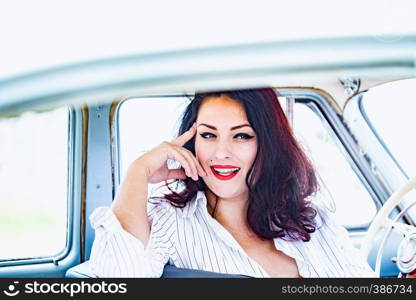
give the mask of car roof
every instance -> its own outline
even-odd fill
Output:
[[[342,85],[336,84],[340,78],[359,77],[362,82],[361,90],[380,83],[414,76],[414,60],[416,49],[416,35],[401,37],[393,42],[387,43],[371,36],[359,37],[329,38],[244,44],[229,46],[207,47],[124,56],[66,65],[14,77],[0,81],[0,113],[5,114],[14,114],[26,109],[52,105],[110,102],[119,97],[190,93],[221,88],[236,88],[249,86],[306,87],[322,89],[331,95],[341,108],[349,96],[344,93]]]

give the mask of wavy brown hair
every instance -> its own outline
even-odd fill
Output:
[[[181,117],[178,136],[189,130],[192,125],[196,121],[199,109],[204,100],[209,98],[225,96],[234,100],[243,105],[249,122],[256,133],[258,148],[256,158],[245,179],[249,192],[247,215],[247,221],[252,230],[260,237],[264,239],[282,238],[288,240],[297,240],[310,241],[310,233],[315,232],[316,226],[315,217],[317,212],[310,204],[308,197],[315,194],[318,188],[317,178],[312,164],[295,139],[291,128],[277,98],[278,93],[271,88],[257,88],[253,89],[229,90],[210,92],[196,93]],[[183,207],[196,196],[198,191],[206,191],[207,187],[202,178],[196,181],[189,177],[184,180],[177,180],[169,183],[165,182],[171,193],[163,195],[171,204],[177,207]],[[183,146],[195,155],[195,136]],[[180,192],[171,189],[169,185],[182,182],[184,187]]]

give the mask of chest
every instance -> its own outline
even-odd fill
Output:
[[[277,250],[275,251],[265,251],[267,252],[259,251],[246,251],[247,254],[254,260],[272,277],[284,277],[289,278],[300,277],[300,276],[296,262],[294,259]]]
[[[274,246],[270,247],[270,245],[255,244],[250,247],[245,249],[245,251],[249,257],[253,259],[258,264],[272,277],[284,277],[289,278],[300,277],[300,276],[296,262],[293,258],[276,249]]]
[[[247,239],[249,238],[241,239],[237,237],[236,239],[249,257],[262,267],[271,277],[288,277],[286,278],[300,277],[297,265],[295,259],[291,257],[276,249],[274,242],[270,240],[266,241],[255,238]]]
[[[201,269],[209,271],[224,273],[239,273],[240,264],[247,264],[247,259],[243,256],[248,256],[254,263],[258,265],[271,277],[282,277],[289,278],[300,277],[296,261],[291,257],[276,249],[273,240],[262,240],[250,230],[244,229],[233,230],[233,228],[220,227],[216,223],[212,224],[214,228],[218,227],[219,235],[211,231],[211,227],[207,226],[200,226],[208,223],[209,219],[206,223],[188,224],[189,226],[178,227],[177,233],[177,243],[176,250],[178,254],[177,261],[178,265],[186,268]],[[238,243],[244,254],[240,253],[234,249],[232,252],[221,248],[228,245],[224,240],[228,239],[227,235],[231,235],[231,239]]]

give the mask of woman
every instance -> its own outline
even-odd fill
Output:
[[[297,143],[278,101],[275,91],[269,88],[212,92],[196,94],[184,113],[178,137],[171,142],[165,142],[140,157],[132,163],[111,208],[105,207],[96,208],[90,218],[96,234],[90,259],[91,270],[99,277],[161,277],[164,265],[168,262],[178,267],[257,277],[369,277],[375,275],[366,261],[358,256],[358,252],[351,244],[346,230],[335,223],[327,210],[311,202],[311,198],[317,192],[317,182],[312,165]],[[148,199],[148,184],[167,181],[168,192]],[[167,160],[179,161],[182,169],[168,169]],[[182,189],[171,189],[172,184],[184,182]]]

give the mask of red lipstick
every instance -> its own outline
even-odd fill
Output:
[[[239,172],[240,168],[235,166],[229,165],[211,165],[210,168],[215,177],[219,179],[220,180],[229,180],[233,178]]]

